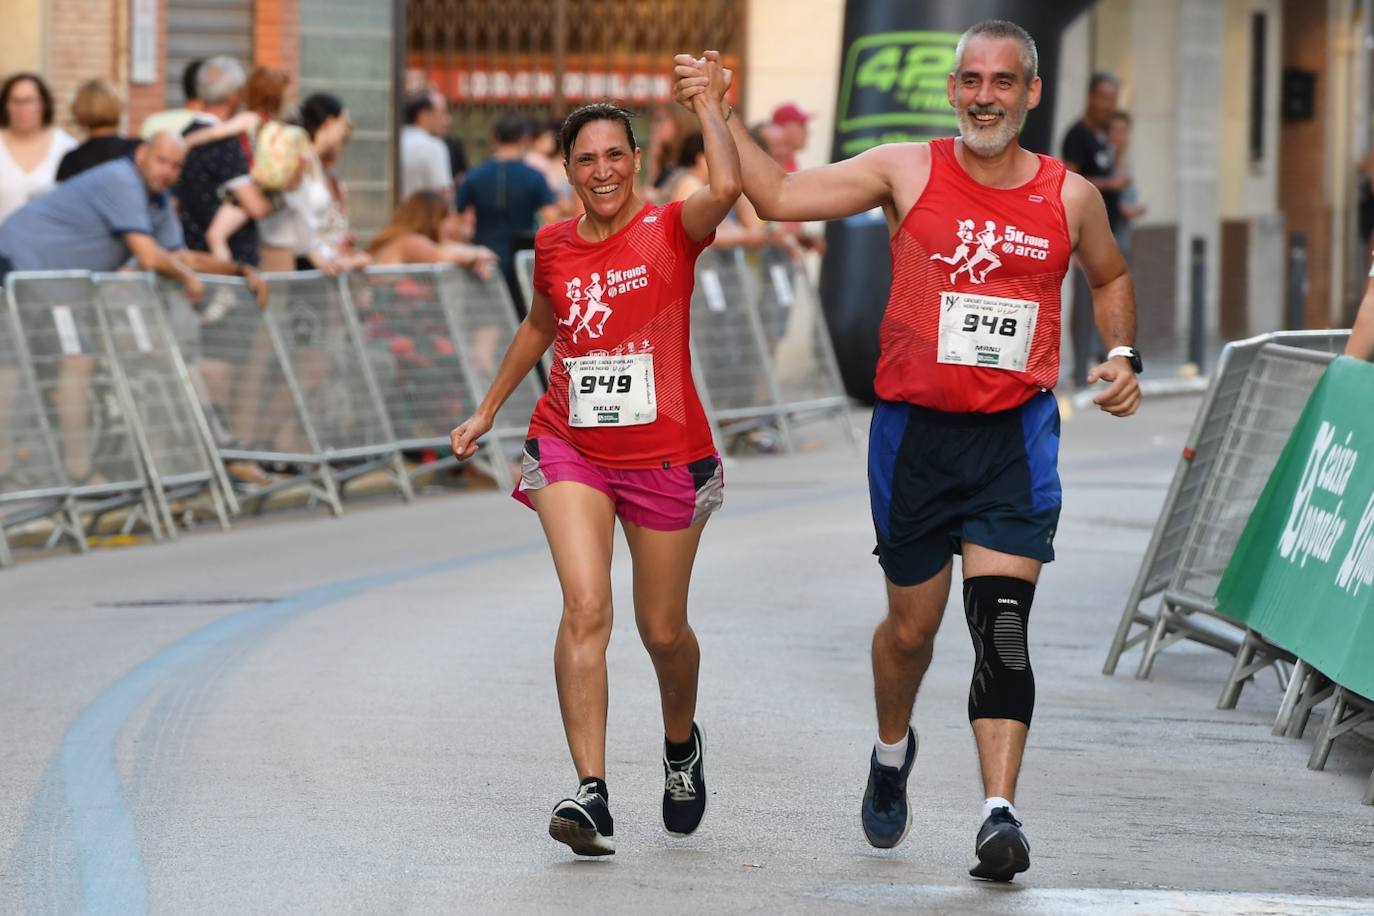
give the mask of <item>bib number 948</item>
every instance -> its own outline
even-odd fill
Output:
[[[1001,317],[989,314],[980,315],[971,313],[964,316],[962,330],[968,333],[975,333],[980,331],[1005,337],[1016,337],[1018,323],[1017,318]]]
[[[940,293],[940,312],[938,359],[939,363],[1024,372],[1027,368],[1040,306],[1039,302],[948,291]]]

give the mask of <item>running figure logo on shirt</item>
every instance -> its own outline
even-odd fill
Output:
[[[590,280],[584,288],[580,278],[575,277],[567,281],[565,292],[570,304],[568,317],[559,321],[560,326],[572,326],[572,342],[577,343],[579,332],[586,331],[590,338],[601,338],[605,324],[614,312],[602,300],[607,291],[601,282],[601,274],[595,272],[590,275]],[[593,330],[592,321],[599,316],[600,320]]]
[[[970,282],[976,285],[984,283],[991,272],[1003,266],[1003,261],[999,254],[1044,262],[1048,260],[1052,243],[1048,238],[1031,234],[1013,225],[1005,225],[1000,232],[994,220],[986,220],[982,231],[975,232],[975,220],[963,218],[957,222],[956,233],[959,243],[952,255],[932,254],[928,260],[939,260],[955,268],[949,276],[949,283],[956,283],[960,274],[966,273]]]
[[[1004,239],[997,232],[996,222],[990,220],[986,221],[984,230],[975,234],[973,220],[963,219],[958,222],[957,236],[960,242],[951,257],[936,253],[931,255],[930,260],[939,260],[957,268],[949,276],[949,283],[955,283],[960,273],[966,273],[971,283],[982,284],[990,272],[1002,266],[1002,262],[993,249]],[[976,241],[978,245],[977,250],[970,256],[970,246]],[[981,265],[986,265],[976,275],[974,270]]]

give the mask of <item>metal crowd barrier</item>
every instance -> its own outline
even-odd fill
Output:
[[[1255,354],[1228,420],[1185,537],[1142,654],[1137,677],[1148,677],[1157,654],[1178,639],[1192,640],[1236,654],[1246,645],[1244,630],[1216,614],[1215,591],[1253,509],[1309,397],[1335,355],[1268,342]]]
[[[290,368],[280,331],[242,279],[203,275],[204,293],[194,308],[199,317],[191,336],[178,335],[212,429],[217,452],[222,460],[247,469],[259,465],[274,469],[275,477],[266,481],[236,481],[238,502],[261,510],[268,499],[281,491],[304,488],[311,504],[322,503],[335,515],[343,512],[337,488],[311,427]],[[183,314],[191,307],[180,285],[163,279],[158,286],[171,314]]]
[[[785,413],[779,409],[782,397],[771,369],[771,356],[740,250],[709,248],[698,257],[691,307],[691,333],[695,359],[710,403],[710,418],[728,443],[764,427],[775,431],[787,451],[793,447]]]
[[[533,249],[523,249],[515,253],[514,265],[517,282],[522,294],[527,313],[533,302],[533,278],[535,253]],[[552,367],[551,350],[540,357],[546,380],[550,375]]]
[[[484,395],[494,380],[501,361],[517,330],[516,312],[504,279],[495,270],[486,280],[467,269],[447,269],[439,275],[442,300],[454,319],[462,342],[466,348],[464,355],[470,369],[478,400]],[[535,406],[543,390],[536,373],[529,373],[519,384],[505,403],[487,437],[494,443],[499,466],[495,477],[504,485],[514,486],[514,479],[509,470],[511,459],[518,460]]]
[[[786,250],[775,246],[768,246],[745,255],[746,274],[756,288],[754,298],[779,395],[779,405],[787,422],[794,424],[815,418],[836,417],[850,443],[857,441],[849,416],[849,403],[818,294],[805,272]]]
[[[375,268],[343,278],[308,272],[266,275],[270,299],[264,309],[241,278],[203,276],[204,295],[193,306],[180,284],[146,274],[10,273],[0,339],[0,565],[13,562],[5,532],[34,519],[50,518],[48,546],[67,536],[84,551],[86,529],[106,512],[122,509],[123,532],[144,524],[156,539],[176,534],[173,505],[200,495],[222,527],[245,505],[261,510],[280,491],[295,490],[339,514],[346,485],[376,470],[409,501],[413,476],[454,461],[447,451],[449,429],[471,411],[491,384],[518,327],[506,285],[497,274],[484,280],[467,270],[427,265]],[[707,251],[699,264],[698,290],[689,319],[695,328],[694,375],[716,432],[774,426],[790,446],[789,419],[844,404],[824,392],[839,376],[818,309],[803,316],[797,305],[815,298],[790,262],[769,264],[767,290],[750,282],[741,252]],[[513,468],[542,388],[532,374],[512,394],[478,455],[501,484],[513,484]],[[401,452],[420,449],[443,455],[427,465],[408,472]],[[781,358],[788,394],[774,372],[773,353],[796,352]],[[519,261],[525,283],[532,262],[527,252]]]
[[[497,341],[510,341],[505,329],[512,319],[494,329],[485,323],[476,339],[470,337],[464,311],[469,305],[457,299],[458,269],[443,265],[377,266],[349,276],[347,289],[361,329],[364,348],[400,450],[428,450],[434,456],[408,471],[412,480],[458,463],[449,451],[449,431],[472,412],[484,394],[492,372],[478,373],[474,367],[500,359],[505,347],[489,353]],[[488,437],[473,460],[504,485],[514,485],[496,438]],[[537,391],[529,398],[528,408],[520,402],[527,386],[521,385],[509,415],[529,417]],[[480,315],[484,310],[479,303],[472,308]]]
[[[1159,615],[1143,606],[1147,600],[1162,593],[1175,573],[1188,535],[1195,523],[1202,493],[1210,477],[1250,368],[1264,345],[1272,343],[1335,355],[1343,350],[1349,330],[1276,332],[1234,342],[1225,347],[1189,433],[1160,514],[1107,655],[1103,673],[1114,674],[1123,652],[1149,640]],[[1223,641],[1226,650],[1235,651],[1234,637],[1227,633]]]
[[[345,278],[328,277],[317,271],[265,274],[270,299],[264,314],[283,371],[283,383],[298,404],[302,420],[301,435],[292,445],[305,445],[324,459],[326,472],[341,491],[351,481],[376,469],[384,472],[406,502],[414,497],[376,378],[366,354],[361,328],[349,301]]]
[[[128,401],[134,413],[134,430],[144,455],[150,480],[155,480],[163,495],[164,523],[169,535],[175,535],[176,525],[169,503],[203,494],[209,496],[210,510],[223,530],[229,527],[229,514],[238,508],[222,463],[214,450],[208,425],[168,319],[168,312],[157,292],[151,276],[141,273],[93,274],[113,370],[130,396]]]
[[[75,505],[74,512],[92,516],[87,528],[95,530],[104,514],[116,509],[125,510],[121,533],[130,533],[141,523],[156,540],[162,540],[167,507],[159,481],[148,472],[134,405],[109,349],[109,334],[89,272],[18,272],[8,273],[5,283],[19,332],[16,341],[21,369],[34,384]]]
[[[80,515],[56,445],[30,361],[25,356],[17,312],[6,290],[0,290],[0,401],[0,569],[15,563],[8,539],[8,530],[43,518],[52,520],[46,546],[51,547],[65,537],[79,553],[88,550]]]

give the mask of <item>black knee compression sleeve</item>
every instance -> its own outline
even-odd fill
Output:
[[[1018,720],[1029,726],[1035,701],[1035,684],[1027,647],[1027,624],[1035,589],[1035,584],[1020,579],[998,576],[981,576],[964,580],[964,601],[967,620],[976,655],[968,705],[969,721],[982,718],[1001,718]]]

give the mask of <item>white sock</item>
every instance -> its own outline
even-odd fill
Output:
[[[1012,802],[1002,797],[994,796],[986,799],[983,805],[983,820],[986,820],[991,814],[994,809],[1003,807],[1007,808],[1013,818],[1019,820],[1016,810]]]
[[[908,746],[912,733],[908,732],[899,742],[892,744],[886,744],[879,738],[874,745],[874,749],[878,763],[884,766],[895,768],[900,768],[905,764]]]

